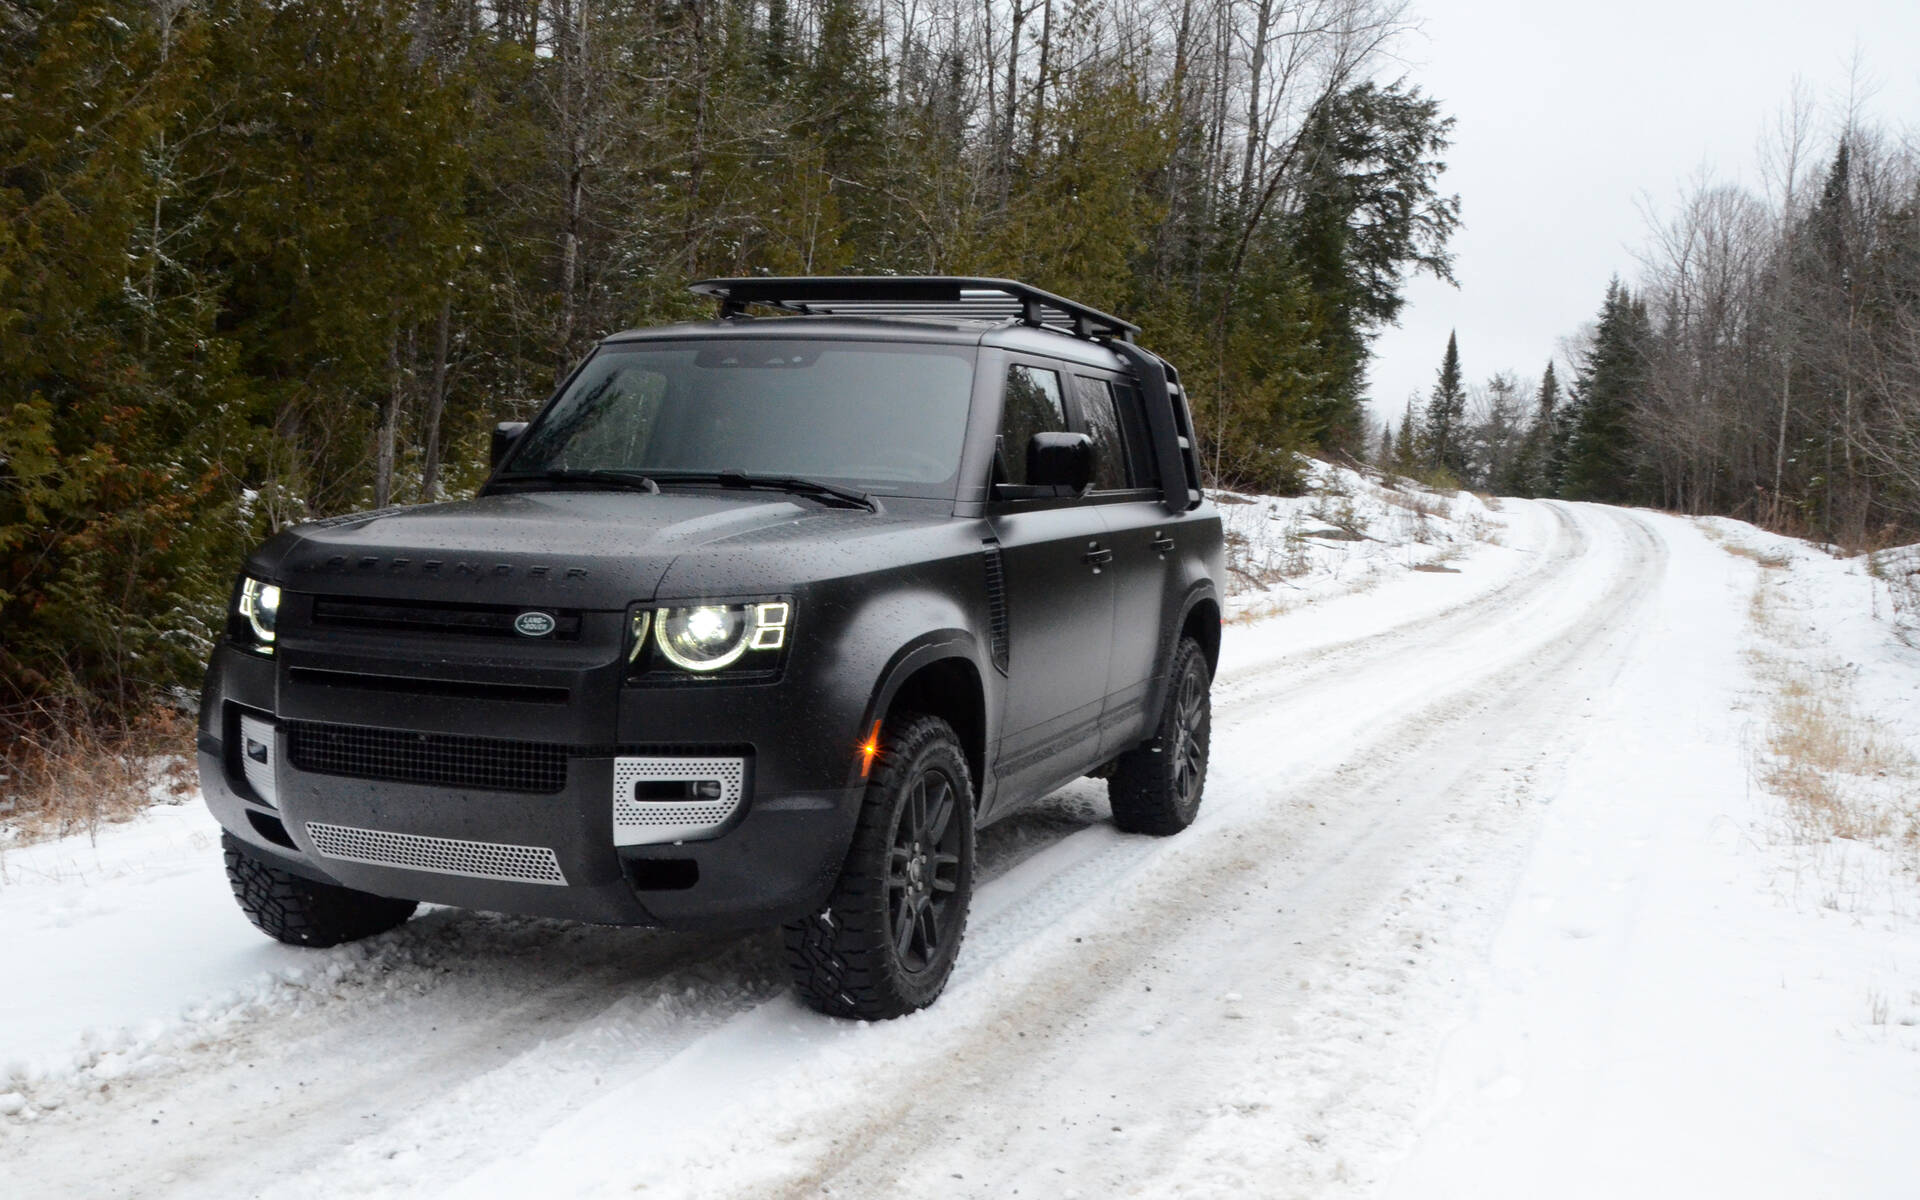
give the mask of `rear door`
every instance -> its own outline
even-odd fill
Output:
[[[1088,498],[1037,493],[1026,481],[1025,447],[1033,432],[1068,430],[1065,390],[1069,377],[1054,364],[1015,362],[1008,367],[994,494],[987,517],[1001,556],[1006,588],[1009,632],[1008,683],[997,772],[1010,799],[1021,799],[1098,763],[1100,755],[1100,718],[1106,701],[1115,591],[1107,526],[1099,505]]]
[[[1102,715],[1103,753],[1108,756],[1136,743],[1144,734],[1147,716],[1144,708],[1166,659],[1167,600],[1172,538],[1137,391],[1128,381],[1079,373],[1074,379],[1075,422],[1094,440],[1097,462],[1096,481],[1087,498],[1100,514],[1113,555],[1114,623]]]

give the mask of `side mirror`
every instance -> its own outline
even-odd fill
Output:
[[[527,422],[521,421],[497,422],[492,432],[490,452],[490,468],[497,469],[520,437],[527,427]]]
[[[1091,485],[1095,471],[1095,449],[1090,437],[1083,433],[1057,432],[1041,432],[1032,435],[1027,447],[1027,483],[1032,486],[1064,487],[1076,494],[1083,492]]]

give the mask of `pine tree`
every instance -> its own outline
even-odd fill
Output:
[[[1451,259],[1443,247],[1458,221],[1458,198],[1438,193],[1439,154],[1448,146],[1452,120],[1441,115],[1437,102],[1403,86],[1365,83],[1341,93],[1317,110],[1303,139],[1307,172],[1300,211],[1288,224],[1288,253],[1318,303],[1312,341],[1320,353],[1320,374],[1326,382],[1311,397],[1300,414],[1322,447],[1356,451],[1364,424],[1360,402],[1372,331],[1396,320],[1403,304],[1402,279],[1408,271],[1426,271],[1451,282]]]
[[[1545,367],[1536,395],[1531,420],[1518,452],[1510,463],[1501,487],[1510,494],[1526,497],[1555,495],[1557,487],[1554,465],[1554,431],[1560,405],[1560,389],[1554,364],[1550,359]]]
[[[1577,400],[1564,461],[1562,494],[1569,498],[1627,504],[1639,499],[1636,474],[1638,452],[1631,418],[1644,386],[1644,351],[1652,332],[1645,301],[1635,298],[1616,276],[1609,284],[1594,339],[1580,366],[1575,386]]]
[[[1465,396],[1456,335],[1451,333],[1426,410],[1425,441],[1428,466],[1450,472],[1456,480],[1463,479],[1466,472],[1464,433]]]
[[[1414,399],[1410,397],[1405,406],[1395,446],[1395,455],[1392,469],[1401,476],[1412,476],[1422,469],[1425,464],[1424,448],[1421,443],[1421,435],[1414,413]]]

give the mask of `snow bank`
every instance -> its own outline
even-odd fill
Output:
[[[1302,459],[1308,491],[1300,497],[1271,497],[1216,491],[1211,494],[1221,513],[1228,550],[1229,618],[1248,619],[1287,611],[1299,604],[1364,590],[1407,570],[1448,571],[1448,564],[1477,543],[1498,543],[1503,522],[1492,502],[1467,492],[1437,492],[1403,479],[1392,480],[1317,460]]]

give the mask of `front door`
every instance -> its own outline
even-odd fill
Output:
[[[989,523],[998,544],[1006,586],[1009,632],[1008,681],[998,773],[1011,798],[1021,799],[1098,764],[1100,718],[1107,690],[1114,603],[1111,538],[1097,506],[1080,497],[1030,497],[994,500]],[[1024,449],[1033,432],[1067,430],[1058,371],[1017,363],[1009,369],[1002,432],[999,479],[1017,489],[1026,485]]]

